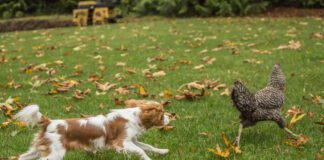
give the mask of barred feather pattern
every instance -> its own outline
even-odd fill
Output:
[[[254,94],[249,91],[243,84],[242,82],[238,81],[235,82],[231,95],[232,100],[234,105],[241,113],[240,117],[243,127],[247,127],[255,125],[259,121],[275,121],[282,129],[284,126],[284,121],[281,115],[281,108],[284,102],[284,94],[283,90],[285,85],[285,77],[279,65],[277,63],[273,68],[271,76],[267,86]]]

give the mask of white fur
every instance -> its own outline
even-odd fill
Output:
[[[39,111],[39,106],[37,105],[31,105],[24,108],[15,115],[14,116],[13,118],[24,122],[28,125],[34,126],[35,125],[39,122],[42,116],[42,115]]]
[[[137,141],[137,137],[147,130],[141,126],[139,116],[141,112],[140,108],[136,107],[136,108],[119,109],[115,110],[105,116],[101,115],[84,119],[79,120],[80,126],[90,124],[102,129],[106,132],[110,132],[105,130],[105,124],[110,122],[114,120],[119,117],[126,119],[127,121],[125,129],[126,133],[126,138],[124,139],[123,146],[120,150],[126,153],[133,153],[137,154],[144,160],[151,160],[145,152],[146,151],[152,152],[160,154],[164,154],[168,153],[169,149],[162,149],[156,148],[150,145],[143,143]],[[30,160],[34,159],[49,160],[62,160],[67,150],[65,149],[60,140],[61,135],[57,132],[57,125],[64,126],[66,130],[69,127],[65,120],[51,120],[49,124],[46,129],[45,136],[47,138],[51,141],[50,146],[50,154],[46,157],[41,157],[34,145],[30,147],[29,151],[19,157],[19,160]],[[39,111],[39,107],[37,105],[33,105],[27,107],[22,110],[16,115],[14,117],[25,122],[28,122],[29,125],[34,125],[40,121],[42,115]],[[97,150],[110,147],[105,144],[105,137],[101,137],[91,141],[92,143],[91,147],[95,150]],[[168,124],[170,119],[166,116],[164,116],[164,124]],[[37,138],[37,136],[34,137]]]

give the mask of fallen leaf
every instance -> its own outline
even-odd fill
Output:
[[[117,61],[116,66],[126,66],[126,63],[124,62],[118,62]]]
[[[211,65],[212,64],[213,64],[216,59],[215,57],[211,57],[207,56],[203,58],[202,57],[202,61],[204,61],[206,63]]]
[[[163,92],[159,94],[159,96],[164,98],[167,99],[173,97],[173,93],[169,90],[164,90]]]
[[[324,121],[319,122],[321,121],[317,122],[315,122],[315,124],[324,125]]]
[[[64,110],[68,112],[74,107],[72,105],[68,105],[70,106],[66,106],[65,105]]]
[[[167,74],[163,71],[157,71],[159,72],[155,72],[151,75],[154,77],[165,77],[166,75]]]
[[[258,60],[257,60],[253,58],[249,59],[245,59],[243,62],[254,64],[260,64],[263,62]]]
[[[104,92],[108,91],[116,86],[118,85],[114,83],[107,82],[103,84],[99,83],[100,82],[95,82],[97,90],[102,91],[100,92]]]
[[[282,45],[278,46],[277,50],[278,49],[291,49],[295,50],[300,48],[301,46],[301,45],[300,41],[296,41],[292,40],[286,45]]]
[[[308,141],[308,138],[304,135],[300,135],[296,138],[289,138],[288,140],[284,141],[284,144],[286,144],[296,148],[298,148],[305,145]]]
[[[304,113],[302,114],[294,114],[292,118],[288,124],[287,125],[288,129],[289,128],[294,124],[303,118],[306,114]]]
[[[163,125],[165,126],[156,127],[161,131],[170,131],[174,129],[175,127],[171,125]]]
[[[84,90],[86,91],[76,90],[73,95],[73,96],[75,99],[79,99],[80,100],[84,99],[86,95],[87,95],[92,91],[89,89]]]
[[[96,75],[95,75],[91,75],[88,77],[88,81],[91,82],[95,82],[100,80],[104,77]]]
[[[289,109],[288,110],[286,113],[286,117],[290,116],[294,116],[295,115],[304,113],[304,112],[300,107],[296,106],[293,106]]]
[[[116,89],[115,88],[115,92],[118,94],[124,95],[128,95],[129,94],[129,90],[125,87],[120,87]]]
[[[120,106],[125,104],[125,102],[124,101],[117,98],[114,98],[114,102],[116,106]]]
[[[145,89],[141,84],[139,87],[139,95],[145,97],[147,97],[149,95]]]
[[[206,65],[201,64],[201,65],[194,66],[195,71],[196,70],[200,70],[206,67],[204,66]]]
[[[324,104],[324,101],[321,97],[321,96],[310,94],[311,98],[312,98],[312,102],[315,104]]]
[[[213,134],[209,132],[202,132],[198,133],[200,136],[208,137],[209,138],[213,137]]]
[[[228,88],[227,88],[219,95],[224,96],[229,96],[230,94],[230,92]]]
[[[180,117],[175,113],[171,113],[165,112],[165,115],[168,116],[171,121],[174,121],[179,119]]]

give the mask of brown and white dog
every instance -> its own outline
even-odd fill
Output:
[[[100,115],[93,117],[77,119],[65,119],[51,120],[43,116],[39,111],[39,107],[36,105],[27,106],[13,117],[30,125],[38,124],[41,129],[36,135],[29,150],[25,154],[20,155],[19,160],[30,160],[34,159],[49,160],[62,160],[67,151],[77,149],[82,149],[88,151],[95,151],[105,149],[114,149],[126,153],[133,153],[138,154],[143,160],[151,160],[145,152],[146,151],[162,154],[167,154],[169,150],[156,148],[150,145],[137,141],[137,137],[153,126],[160,126],[168,124],[169,120],[168,116],[164,115],[163,105],[154,101],[149,101],[146,103],[142,104],[138,107],[112,110],[108,115]]]

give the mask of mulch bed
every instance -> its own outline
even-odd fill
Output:
[[[15,20],[11,21],[8,21],[0,23],[0,33],[3,32],[9,32],[16,31],[29,30],[46,29],[50,28],[67,27],[74,26],[74,25],[71,20]]]
[[[324,9],[322,8],[314,9],[310,9],[294,8],[278,7],[276,8],[272,8],[268,10],[268,11],[263,14],[260,15],[263,17],[322,17],[323,19],[324,15]]]

